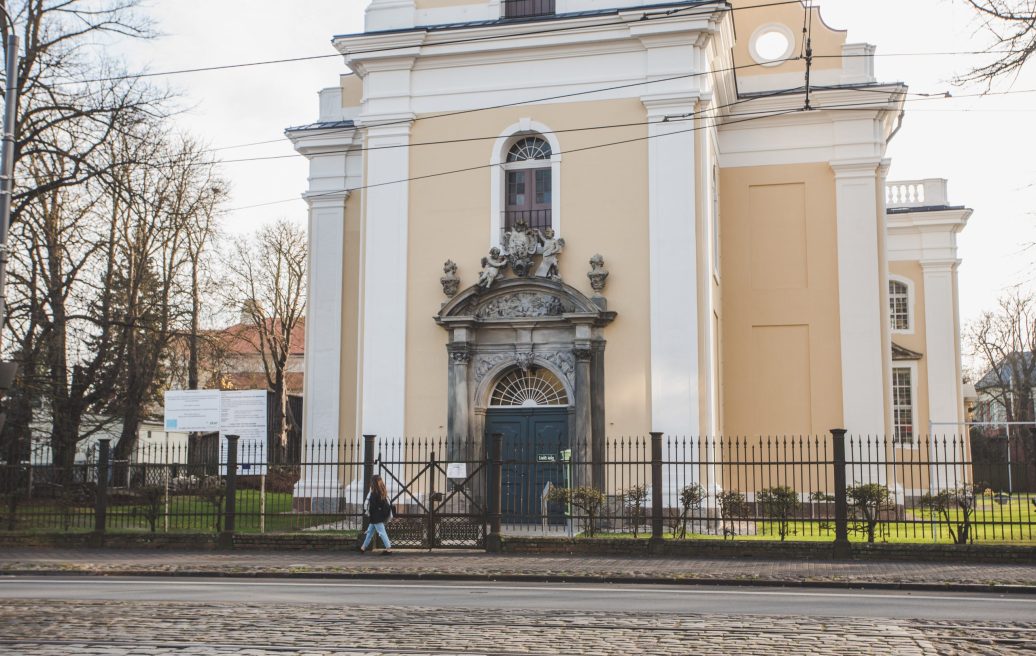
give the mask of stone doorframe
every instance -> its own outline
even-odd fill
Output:
[[[477,458],[484,457],[485,416],[495,384],[504,373],[513,368],[545,367],[565,385],[570,401],[569,432],[575,458],[581,462],[603,463],[605,447],[604,360],[605,343],[602,329],[615,319],[616,313],[602,308],[575,288],[564,283],[543,278],[512,278],[495,281],[488,291],[474,286],[459,293],[444,305],[434,320],[449,333],[447,348],[449,354],[447,431],[449,455],[469,454]],[[594,484],[603,484],[603,465],[598,465],[590,475]]]

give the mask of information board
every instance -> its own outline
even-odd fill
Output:
[[[239,435],[238,448],[239,474],[258,475],[266,473],[267,453],[267,392],[263,390],[235,390],[221,392],[221,413],[220,429],[221,445],[225,445],[225,435]],[[225,457],[221,461],[221,470],[225,468]]]
[[[221,412],[221,392],[217,390],[171,390],[164,393],[164,425],[166,431],[189,432],[214,432],[220,430]]]
[[[266,473],[267,453],[267,392],[263,390],[170,390],[165,393],[164,423],[166,431],[220,433],[220,474],[226,474],[226,435],[238,435],[238,474],[259,475]]]

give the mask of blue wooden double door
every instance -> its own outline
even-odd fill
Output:
[[[492,408],[487,413],[486,429],[487,453],[490,435],[500,432],[503,436],[501,485],[502,523],[523,524],[540,523],[545,519],[552,524],[563,524],[565,520],[564,507],[560,504],[544,502],[543,496],[548,484],[566,488],[570,475],[568,421],[568,408]]]

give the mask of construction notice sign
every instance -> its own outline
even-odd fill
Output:
[[[173,390],[165,392],[165,412],[164,423],[166,431],[187,432],[214,432],[220,430],[221,410],[221,392],[217,390]]]
[[[242,390],[240,391],[224,391],[221,395],[221,443],[225,443],[225,435],[239,435],[238,452],[239,473],[249,475],[266,474],[267,452],[267,392],[263,390]],[[225,463],[225,459],[221,459],[221,465]]]
[[[174,390],[165,392],[165,427],[167,431],[220,433],[220,473],[225,475],[227,446],[226,435],[238,435],[238,474],[259,475],[266,473],[267,453],[267,392],[263,390]]]

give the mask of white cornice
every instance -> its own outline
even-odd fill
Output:
[[[614,48],[617,53],[632,50],[628,42],[640,43],[642,48],[676,45],[701,47],[710,41],[715,33],[721,32],[727,13],[711,7],[708,13],[692,13],[659,21],[641,21],[642,11],[623,12],[617,15],[573,16],[556,21],[566,29],[557,32],[531,30],[528,23],[500,23],[457,30],[418,30],[401,33],[380,33],[356,35],[336,38],[333,45],[347,58],[349,66],[361,74],[370,67],[369,60],[380,59],[392,61],[408,57],[420,57],[418,67],[429,68],[439,66],[437,58],[449,58],[442,66],[467,66],[479,64],[541,58],[544,50],[551,50],[553,56],[585,55],[590,44],[596,43],[600,53]],[[688,40],[688,34],[696,34],[693,40]],[[395,48],[386,53],[383,48]]]
[[[937,232],[948,231],[954,233],[960,233],[967,224],[973,212],[971,208],[955,208],[946,210],[928,211],[900,212],[887,215],[887,224],[890,234],[901,232]]]
[[[291,141],[296,151],[308,158],[331,152],[338,154],[343,154],[343,148],[348,150],[352,147],[359,147],[359,140],[358,128],[322,128],[324,129],[293,130],[286,133],[287,138]]]
[[[951,258],[944,259],[921,259],[920,264],[923,271],[927,273],[951,273],[957,270],[961,262],[961,259]]]
[[[343,207],[351,194],[351,190],[341,190],[333,192],[307,192],[302,195],[303,200],[305,200],[311,209],[324,208],[334,208]]]

